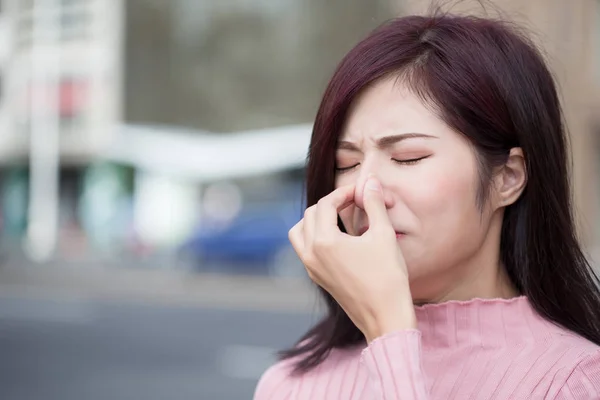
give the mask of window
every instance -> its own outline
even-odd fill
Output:
[[[48,23],[57,23],[59,31],[59,40],[68,42],[77,41],[83,41],[91,38],[91,29],[93,21],[93,10],[91,1],[87,0],[61,0],[56,8],[44,10],[41,14],[43,18],[49,18],[41,23],[43,28]],[[17,24],[16,34],[17,46],[22,49],[31,47],[35,30],[34,22],[37,14],[34,9],[34,0],[20,0],[17,16]],[[41,32],[42,37],[47,37],[45,32]]]

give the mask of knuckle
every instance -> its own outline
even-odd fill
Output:
[[[315,210],[315,206],[311,206],[311,207],[306,208],[304,212],[304,217],[305,219],[312,215]]]
[[[307,269],[312,269],[314,266],[315,265],[313,256],[311,255],[305,254],[302,261],[303,261],[303,263]]]
[[[288,237],[289,241],[293,244],[296,243],[300,234],[298,225],[297,225],[293,227],[288,231]]]
[[[302,261],[304,265],[307,270],[314,271],[315,268],[317,264],[316,261],[315,257],[311,254],[305,254],[303,258],[302,256]]]
[[[320,236],[314,241],[313,246],[315,251],[319,252],[328,251],[334,247],[336,243],[334,239],[328,236]]]
[[[297,233],[296,233],[298,229],[298,225],[296,225],[289,229],[288,234],[288,238],[291,242],[292,241],[294,237],[295,237]]]
[[[289,241],[296,252],[297,253],[299,252],[299,248],[300,248],[298,240],[296,236],[294,235],[289,235]]]
[[[309,277],[313,282],[318,283],[319,283],[320,279],[320,275],[319,271],[318,264],[313,262],[309,262],[312,260],[307,260],[309,261],[304,263],[305,269]]]

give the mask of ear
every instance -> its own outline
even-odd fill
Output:
[[[525,159],[523,152],[521,148],[512,148],[506,162],[499,170],[494,178],[496,190],[496,200],[495,209],[505,207],[516,202],[521,195],[527,183],[527,173]]]

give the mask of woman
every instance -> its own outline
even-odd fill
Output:
[[[600,399],[600,299],[598,280],[586,260],[576,238],[570,203],[566,140],[555,84],[537,49],[508,23],[473,17],[436,15],[404,17],[383,25],[355,47],[341,62],[325,93],[315,122],[307,169],[307,211],[288,236],[314,282],[320,287],[328,308],[328,314],[262,376],[254,399],[445,399]]]

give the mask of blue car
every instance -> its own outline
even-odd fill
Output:
[[[305,272],[288,239],[288,231],[302,218],[302,209],[299,201],[286,201],[274,203],[264,203],[245,206],[234,220],[224,227],[218,228],[207,227],[199,229],[188,242],[184,244],[183,249],[187,257],[192,259],[195,269],[204,270],[266,274],[276,276],[306,276]]]

